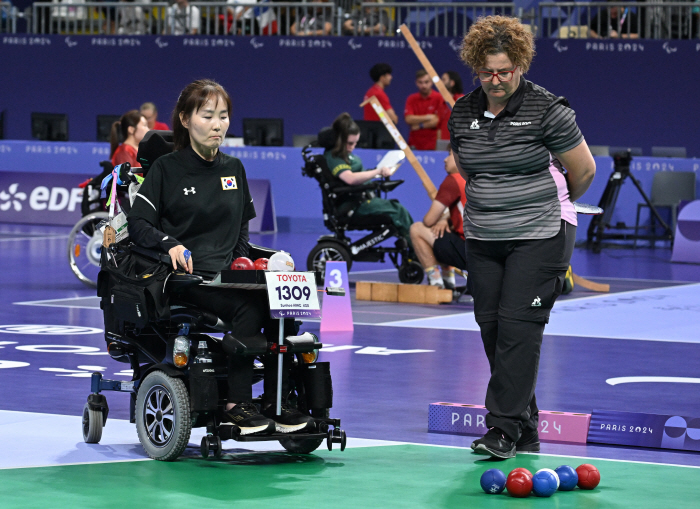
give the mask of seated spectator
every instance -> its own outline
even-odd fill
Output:
[[[138,110],[131,110],[124,114],[121,119],[113,124],[110,135],[110,154],[112,165],[116,165],[128,162],[134,167],[141,167],[141,164],[137,162],[137,153],[139,144],[149,129],[146,119]]]
[[[233,35],[248,35],[256,32],[256,23],[254,7],[258,0],[227,0],[227,3],[235,7],[227,7],[227,15],[232,23],[228,28],[227,32]]]
[[[146,118],[149,130],[170,130],[169,126],[166,123],[158,121],[158,112],[157,108],[153,102],[147,102],[141,105],[140,110],[141,115]]]
[[[467,181],[459,174],[454,158],[451,148],[444,162],[447,176],[440,186],[438,192],[422,222],[415,222],[410,229],[410,235],[417,256],[425,270],[430,285],[451,289],[455,289],[455,277],[454,266],[465,271],[467,267],[466,256],[466,243],[463,230],[462,216],[466,202],[465,186]]]
[[[391,28],[389,16],[387,10],[378,6],[367,6],[361,9],[355,9],[343,23],[342,28],[343,35],[386,35]],[[362,3],[371,2],[381,4],[383,0],[368,0]]]
[[[124,6],[120,5],[118,9],[118,13],[117,34],[122,35],[142,35],[146,33],[145,15],[141,6]],[[136,0],[120,0],[120,3],[132,3]]]
[[[589,24],[589,36],[592,38],[638,38],[638,21],[637,14],[629,8],[622,9],[616,6],[608,8],[600,8],[597,14],[591,20]]]
[[[329,0],[312,0],[311,4],[327,4],[324,6],[308,7],[302,11],[302,17],[295,22],[290,29],[291,35],[306,36],[321,36],[330,35],[333,30],[333,10],[329,6]]]
[[[177,0],[174,4],[169,7],[167,11],[166,34],[175,35],[191,35],[198,34],[200,30],[201,19],[200,10],[198,7],[189,4],[188,0]]]

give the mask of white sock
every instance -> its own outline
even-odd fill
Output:
[[[430,285],[443,286],[442,278],[440,268],[437,264],[426,268],[426,272],[428,276],[428,280]]]

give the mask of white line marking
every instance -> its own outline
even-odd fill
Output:
[[[67,239],[70,235],[55,235],[53,236],[36,237],[16,238],[4,239],[0,239],[0,242],[23,241],[27,240],[28,241],[40,240],[55,239]]]
[[[650,376],[632,376],[628,377],[619,377],[607,379],[606,383],[610,385],[615,385],[627,383],[639,383],[643,382],[660,383],[700,383],[700,378],[680,377]]]

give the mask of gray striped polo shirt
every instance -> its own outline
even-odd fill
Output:
[[[452,146],[462,168],[469,176],[466,190],[467,202],[464,213],[464,231],[466,239],[499,240],[549,238],[559,233],[562,218],[566,218],[570,204],[563,174],[550,161],[550,153],[561,153],[573,149],[584,140],[575,120],[575,114],[564,97],[557,97],[538,85],[523,79],[503,110],[494,119],[487,109],[487,98],[480,87],[457,101],[448,124]]]

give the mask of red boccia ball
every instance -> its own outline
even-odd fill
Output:
[[[255,268],[254,264],[252,260],[246,257],[240,257],[232,261],[231,270],[254,270]]]
[[[583,464],[576,468],[578,476],[578,487],[582,489],[591,490],[597,487],[600,481],[600,473],[596,467],[590,464]]]
[[[269,259],[267,258],[259,258],[254,262],[254,266],[256,270],[266,270],[268,269],[268,265]]]
[[[522,467],[518,467],[520,468],[513,469],[510,473],[509,475],[513,473],[514,472],[521,472],[527,474],[532,480],[533,474],[527,469]]]
[[[529,495],[533,488],[532,477],[527,475],[527,473],[520,471],[516,472],[511,472],[506,479],[506,489],[511,496],[521,498],[529,496]]]

